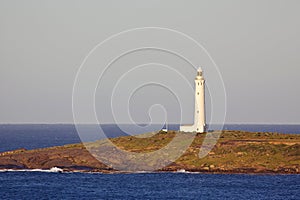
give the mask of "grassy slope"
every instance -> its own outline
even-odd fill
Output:
[[[204,138],[205,134],[198,134],[192,144],[180,158],[175,163],[176,166],[191,170],[199,171],[203,170],[218,171],[228,171],[238,169],[245,170],[253,169],[253,171],[277,171],[283,168],[295,169],[297,173],[300,169],[300,135],[269,133],[254,133],[239,131],[223,131],[216,145],[206,157],[199,159],[198,154]],[[139,138],[131,136],[111,139],[112,142],[118,147],[128,151],[137,152],[148,152],[157,150],[168,144],[173,138],[176,133],[171,131],[167,133],[160,132],[152,137],[146,138]],[[92,144],[97,148],[97,143]]]
[[[217,143],[209,154],[203,158],[198,157],[199,152],[206,134],[198,134],[189,148],[172,164],[162,170],[173,170],[184,169],[193,171],[216,172],[252,173],[259,172],[300,173],[300,135],[290,134],[264,133],[255,133],[240,131],[223,131]],[[108,169],[89,154],[82,144],[72,144],[59,147],[54,147],[27,151],[23,150],[8,152],[0,155],[0,168],[48,168],[57,166],[72,170],[79,166],[97,170]],[[168,133],[160,132],[151,137],[143,138],[129,136],[110,139],[117,147],[128,151],[137,152],[151,152],[160,149],[168,144],[174,139],[176,132],[170,130]],[[88,148],[95,149],[99,146],[105,146],[109,140],[101,140],[96,142],[86,144]],[[108,156],[113,158],[113,153]],[[211,135],[217,135],[217,132]],[[179,142],[187,142],[183,140]]]

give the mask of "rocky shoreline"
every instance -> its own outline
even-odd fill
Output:
[[[255,133],[240,131],[222,131],[220,138],[215,146],[209,154],[203,158],[198,158],[199,148],[203,142],[205,134],[198,134],[189,148],[174,162],[154,172],[202,173],[221,174],[300,174],[300,135],[292,134],[266,133]],[[102,163],[93,157],[83,144],[73,144],[62,146],[31,150],[21,149],[0,153],[0,171],[15,170],[31,170],[35,169],[50,170],[55,167],[60,170],[56,172],[84,172],[107,173],[133,173],[138,171],[118,171]],[[111,141],[122,149],[134,152],[153,151],[160,148],[168,143],[173,139],[176,132],[172,131],[167,133],[161,132],[149,138],[138,138],[129,136],[111,139]],[[102,145],[106,142],[102,141],[93,142],[93,148],[97,148],[97,145]]]

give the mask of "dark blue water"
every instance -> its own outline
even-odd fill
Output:
[[[256,199],[300,199],[300,175],[219,175],[199,174],[177,173],[159,173],[137,174],[105,174],[71,173],[29,172],[0,172],[0,199],[245,199],[249,200]],[[30,149],[68,144],[81,142],[74,125],[0,125],[0,151],[15,149],[24,147]],[[224,129],[254,131],[267,131],[287,133],[300,133],[300,125],[226,125]],[[114,125],[106,125],[102,127],[109,138],[126,135]],[[92,141],[96,139],[93,133],[95,129],[95,125],[86,125],[86,139]],[[178,125],[173,125],[172,129],[178,129]]]
[[[37,124],[15,125],[11,124],[7,125],[3,124],[4,125],[0,125],[0,152],[21,148],[31,149],[48,147],[76,143],[80,142],[81,140],[77,133],[75,126],[71,124]],[[290,133],[300,134],[300,125],[229,125],[231,124],[223,126],[225,130],[237,130],[269,132]],[[104,131],[107,136],[111,138],[126,135],[118,126],[111,124],[101,125],[101,127]],[[80,125],[85,129],[85,134],[84,141],[93,141],[101,138],[95,132],[98,125]],[[168,129],[174,130],[178,130],[180,125],[170,125]],[[130,129],[134,132],[133,126],[127,125]]]
[[[6,172],[0,174],[0,195],[1,199],[238,199],[242,200],[261,199],[300,199],[300,175],[216,175],[165,173],[141,174],[111,174],[107,175],[103,174],[65,173],[60,174],[54,173],[32,172]]]

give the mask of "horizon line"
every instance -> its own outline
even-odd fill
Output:
[[[100,123],[81,123],[63,122],[36,122],[38,123],[32,122],[0,122],[0,125],[77,125],[75,124],[82,125],[112,125],[112,124],[116,125],[120,124],[125,125],[133,125],[135,124],[129,123],[114,123],[110,122]],[[259,123],[252,122],[246,123],[248,122],[227,122],[229,123],[224,123],[224,125],[300,125],[300,123],[281,123],[283,122],[277,123],[272,123],[268,122],[264,123],[259,122]],[[176,123],[167,123],[170,125],[180,125],[182,124]],[[147,124],[147,123],[143,122],[145,123],[135,123],[139,125]],[[220,125],[223,123],[215,123],[211,125]],[[161,125],[161,123],[153,123],[153,125]]]

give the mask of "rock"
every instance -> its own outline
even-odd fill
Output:
[[[28,150],[24,148],[19,148],[21,149],[11,150],[13,151],[8,151],[1,153],[0,152],[0,156],[2,156],[12,154],[23,152]]]

